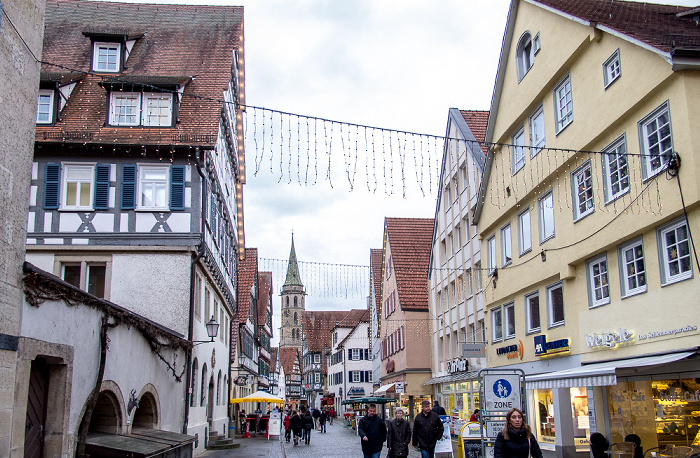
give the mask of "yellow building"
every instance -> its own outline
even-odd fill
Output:
[[[611,442],[622,442],[628,434],[638,435],[645,451],[654,447],[700,445],[700,383],[698,295],[698,260],[692,245],[692,231],[700,231],[698,176],[700,108],[696,102],[700,93],[700,12],[689,8],[607,0],[576,0],[515,1],[511,3],[486,134],[489,151],[474,220],[481,238],[488,366],[524,369],[526,377],[528,419],[546,456],[570,456],[590,450],[586,438],[599,431]]]

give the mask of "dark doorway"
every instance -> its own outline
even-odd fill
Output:
[[[25,427],[25,439],[24,456],[27,458],[40,458],[43,456],[44,434],[46,419],[46,411],[49,380],[49,364],[42,358],[38,358],[31,363],[27,409]]]

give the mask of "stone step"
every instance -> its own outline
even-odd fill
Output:
[[[223,438],[219,439],[210,439],[207,444],[206,449],[211,450],[216,450],[231,449],[240,447],[240,442],[237,442],[232,439],[228,438]]]

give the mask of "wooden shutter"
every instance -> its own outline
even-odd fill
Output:
[[[121,209],[134,209],[136,200],[136,165],[132,164],[124,164],[122,167],[121,192]]]
[[[51,210],[59,208],[60,172],[61,165],[57,163],[47,163],[45,169],[44,203],[44,209]]]
[[[97,164],[95,168],[95,181],[94,204],[94,210],[107,210],[109,206],[110,173],[110,164]]]
[[[174,165],[170,167],[170,210],[185,210],[185,166],[181,165]]]

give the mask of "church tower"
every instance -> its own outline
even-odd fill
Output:
[[[280,294],[281,298],[281,303],[282,323],[280,331],[280,347],[290,347],[297,348],[301,353],[302,347],[302,315],[305,308],[305,291],[300,276],[296,256],[293,237],[293,234],[286,278]]]

